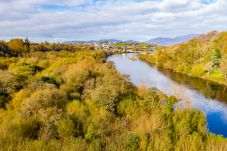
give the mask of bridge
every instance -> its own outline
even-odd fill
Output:
[[[129,53],[142,54],[152,54],[156,51],[137,51],[127,50],[123,52],[125,53]]]

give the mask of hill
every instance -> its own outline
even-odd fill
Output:
[[[72,44],[85,43],[92,43],[105,42],[109,42],[113,43],[122,42],[121,40],[113,39],[103,39],[99,40],[95,40],[81,41],[66,41],[62,43],[68,44]]]
[[[168,46],[177,44],[188,41],[189,40],[194,37],[198,36],[198,34],[192,34],[188,35],[180,36],[172,38],[161,37],[152,39],[144,43],[146,43],[158,45],[164,46]]]
[[[207,79],[225,84],[227,84],[227,32],[220,33],[216,31],[214,31],[207,34],[204,34],[194,38],[185,43],[182,43],[177,45],[160,48],[156,54],[152,57],[146,56],[142,56],[142,58],[149,62],[156,63],[158,66],[169,69],[185,74],[196,77]]]

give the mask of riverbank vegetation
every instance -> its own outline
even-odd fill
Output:
[[[227,150],[227,140],[221,136],[217,136],[209,133],[206,128],[206,119],[201,111],[188,108],[178,108],[178,100],[174,97],[166,97],[160,92],[154,89],[150,89],[143,87],[137,88],[130,83],[127,76],[118,73],[111,62],[105,62],[107,53],[102,51],[95,51],[89,50],[83,46],[74,46],[79,49],[67,51],[63,49],[59,50],[52,49],[53,44],[45,44],[51,46],[49,51],[32,50],[30,45],[28,46],[21,42],[17,44],[10,45],[5,43],[4,49],[0,48],[2,55],[0,61],[0,150],[38,150],[51,150],[55,151],[62,150],[124,150],[176,150],[193,151],[202,150],[206,151]],[[44,44],[37,44],[35,47],[42,48]]]
[[[139,51],[150,51],[154,49],[155,49],[156,46],[154,45],[144,43],[134,42],[119,42],[114,44],[113,45],[113,46],[120,50],[124,50]]]
[[[191,40],[185,43],[173,46],[167,47],[162,48],[158,50],[156,54],[152,56],[146,55],[140,55],[141,59],[153,64],[154,63],[161,67],[173,70],[180,73],[186,74],[191,76],[196,77],[202,78],[214,81],[227,85],[227,33],[225,32],[220,33],[216,32],[211,32],[206,35],[202,35]]]

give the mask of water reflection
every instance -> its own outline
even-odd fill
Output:
[[[167,76],[172,80],[180,84],[182,84],[192,89],[194,89],[198,91],[203,94],[206,98],[209,98],[221,101],[227,104],[227,89],[225,86],[221,85],[218,84],[210,81],[208,81],[201,79],[189,77],[189,76],[178,73],[172,72],[171,70],[167,70],[159,68],[158,67],[158,71],[162,72],[163,73]]]
[[[125,74],[129,75],[131,81],[137,86],[141,85],[145,83],[149,86],[154,87],[162,91],[168,95],[173,95],[177,96],[182,99],[190,101],[192,107],[201,109],[205,113],[206,113],[209,131],[217,134],[221,134],[227,138],[227,91],[225,87],[214,83],[195,78],[193,78],[177,73],[171,72],[170,70],[158,69],[154,66],[150,66],[143,62],[139,60],[130,60],[133,54],[127,54],[125,55],[115,55],[108,58],[108,61],[113,61],[118,71]]]

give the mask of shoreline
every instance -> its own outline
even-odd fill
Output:
[[[204,80],[215,83],[216,84],[221,85],[225,87],[227,87],[227,83],[211,79],[210,79],[203,77],[197,77],[187,74],[181,73],[183,72],[178,72],[172,69],[166,68],[162,66],[157,66],[157,64],[153,62],[148,61],[148,59],[141,58],[140,54],[139,56],[138,54],[138,58],[142,61],[150,65],[155,65],[159,68],[172,71],[172,72],[177,73],[188,76],[192,78],[195,78]]]

